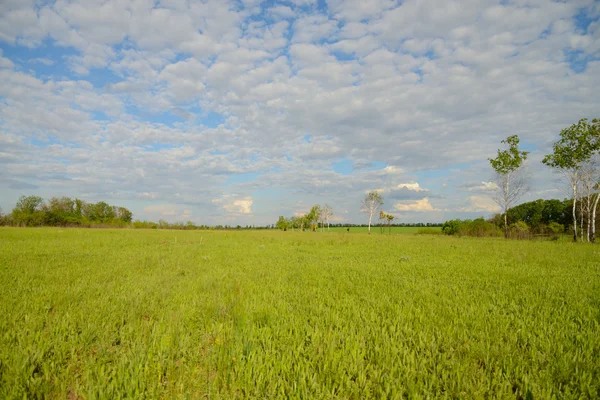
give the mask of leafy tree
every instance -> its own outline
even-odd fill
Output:
[[[529,153],[525,151],[520,151],[518,146],[520,141],[518,135],[512,135],[502,142],[509,147],[504,150],[498,150],[498,154],[496,158],[492,159],[488,159],[496,174],[495,182],[496,184],[496,195],[494,199],[502,209],[504,216],[504,234],[507,238],[509,233],[508,227],[507,216],[508,211],[511,207],[524,193],[526,189],[526,183],[522,171],[522,166]]]
[[[386,217],[388,221],[388,234],[391,234],[391,225],[393,221],[396,218],[393,215],[389,214],[387,214]]]
[[[321,207],[318,205],[314,205],[309,212],[309,213],[305,215],[307,225],[310,227],[311,231],[315,231],[315,225],[318,225],[318,221],[321,214]]]
[[[566,178],[569,184],[571,197],[573,201],[572,209],[573,223],[573,240],[577,242],[577,220],[576,209],[578,196],[579,194],[578,189],[582,176],[582,169],[586,163],[590,161],[594,153],[597,152],[600,145],[599,137],[600,133],[600,120],[594,119],[591,125],[585,118],[568,128],[563,129],[560,133],[560,139],[553,145],[553,153],[545,156],[542,162],[546,165],[562,173]]]
[[[381,194],[377,191],[369,191],[361,203],[361,211],[368,215],[369,218],[368,223],[368,232],[370,235],[371,224],[373,215],[377,214],[377,213],[383,204],[383,198]]]
[[[287,230],[289,227],[289,220],[284,217],[285,216],[280,216],[276,224],[276,227],[281,230]]]
[[[130,223],[132,220],[133,215],[131,211],[126,208],[122,207],[116,207],[116,218],[122,222],[126,223]]]
[[[44,224],[44,215],[43,208],[44,202],[42,198],[38,196],[21,196],[12,212],[13,219],[17,225],[30,226],[40,226]]]

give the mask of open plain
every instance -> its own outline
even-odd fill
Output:
[[[499,239],[457,238],[434,235],[381,235],[263,231],[179,231],[157,230],[30,229],[2,228],[0,232],[0,398],[344,398],[597,398],[600,394],[600,249],[595,246],[557,241],[515,241]]]

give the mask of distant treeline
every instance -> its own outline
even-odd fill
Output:
[[[536,236],[548,236],[555,237],[570,230],[573,222],[572,213],[572,200],[559,200],[555,199],[549,200],[538,199],[534,201],[523,203],[510,209],[507,214],[509,229],[509,236],[515,238],[530,238]],[[447,221],[442,225],[442,230],[445,234],[463,236],[476,236],[481,237],[486,236],[499,237],[503,235],[504,214],[498,214],[487,220],[480,218],[473,220],[462,220],[458,219]],[[578,217],[583,212],[578,205],[577,210]],[[600,226],[600,218],[596,218],[596,226]],[[585,204],[581,200],[578,204]]]
[[[132,220],[132,212],[123,207],[110,205],[102,201],[97,203],[89,203],[79,199],[72,199],[68,197],[53,197],[46,201],[38,196],[22,196],[10,214],[0,215],[0,225],[5,225],[27,227],[49,226],[74,227],[108,226],[115,227],[128,226]]]
[[[440,223],[392,223],[388,226],[395,227],[440,227],[444,224]],[[368,224],[364,224],[342,223],[336,223],[334,224],[330,224],[331,227],[368,227]],[[384,225],[387,229],[388,224],[384,222]]]
[[[53,197],[46,201],[41,196],[21,196],[11,212],[5,214],[0,211],[0,226],[35,227],[47,226],[68,227],[102,227],[148,229],[168,229],[191,230],[201,229],[222,230],[259,229],[272,229],[273,225],[262,226],[248,225],[244,226],[238,225],[233,226],[225,225],[210,226],[206,225],[197,225],[190,221],[186,223],[180,222],[170,223],[161,219],[157,222],[136,220],[132,221],[133,213],[124,207],[110,205],[105,202],[91,203],[78,199],[72,199],[68,197]]]

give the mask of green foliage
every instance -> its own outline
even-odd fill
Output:
[[[553,153],[545,156],[542,162],[550,167],[559,169],[568,170],[576,169],[580,168],[582,164],[590,160],[592,154],[600,149],[600,120],[594,119],[591,124],[585,118],[568,128],[562,130],[560,134],[560,139],[553,145]]]
[[[547,227],[549,231],[555,234],[559,234],[564,232],[565,231],[565,227],[563,225],[556,222],[550,222]]]
[[[457,219],[453,220],[450,220],[443,223],[442,228],[442,232],[447,235],[454,235],[458,234],[460,228],[461,220]]]
[[[525,151],[519,151],[518,147],[520,140],[518,135],[513,135],[500,142],[508,145],[508,149],[502,151],[498,149],[498,156],[494,159],[488,159],[491,165],[498,174],[508,174],[518,169],[527,158],[529,152]]]
[[[528,225],[523,221],[518,221],[510,225],[509,230],[510,228],[510,237],[516,239],[527,239],[531,238],[531,232]]]
[[[95,203],[87,203],[78,199],[73,200],[68,197],[51,197],[46,204],[40,196],[22,196],[17,203],[11,214],[10,224],[20,226],[108,226],[113,227],[124,226],[130,223],[132,219],[132,212],[123,207],[111,206],[104,202]]]
[[[572,222],[572,217],[570,211],[573,202],[569,200],[555,200],[557,199],[547,200],[539,199],[534,201],[523,203],[510,209],[507,213],[509,224],[521,221],[525,222],[535,233],[542,234],[550,223],[555,223],[560,224],[564,227],[568,227]]]
[[[278,220],[276,225],[277,229],[284,230],[284,231],[290,228],[291,226],[290,220],[286,219],[284,216],[280,216]]]
[[[481,218],[473,220],[462,220],[458,219],[446,221],[442,226],[442,232],[447,235],[482,237],[497,237],[502,236],[502,232],[496,225]]]
[[[365,234],[312,235],[277,231],[187,231],[43,229],[30,230],[5,228],[0,233],[0,398],[98,399],[259,398],[329,399],[410,398],[597,398],[600,391],[600,354],[598,348],[598,316],[600,312],[597,248],[562,242],[497,240],[409,235],[369,237]]]

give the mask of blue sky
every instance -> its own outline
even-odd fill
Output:
[[[128,206],[136,218],[218,224],[265,224],[275,222],[279,215],[303,214],[314,204],[331,204],[338,222],[365,222],[359,203],[369,189],[382,191],[386,210],[405,222],[431,222],[491,215],[499,209],[493,200],[492,172],[487,161],[508,135],[519,134],[524,148],[532,152],[527,167],[531,177],[531,190],[522,200],[566,197],[558,177],[539,163],[563,129],[581,118],[599,117],[600,101],[596,88],[600,82],[600,3],[586,0],[563,2],[544,0],[495,1],[395,0],[304,0],[274,1],[110,0],[62,1],[6,0],[0,3],[0,208],[9,212],[20,195],[67,196]]]

